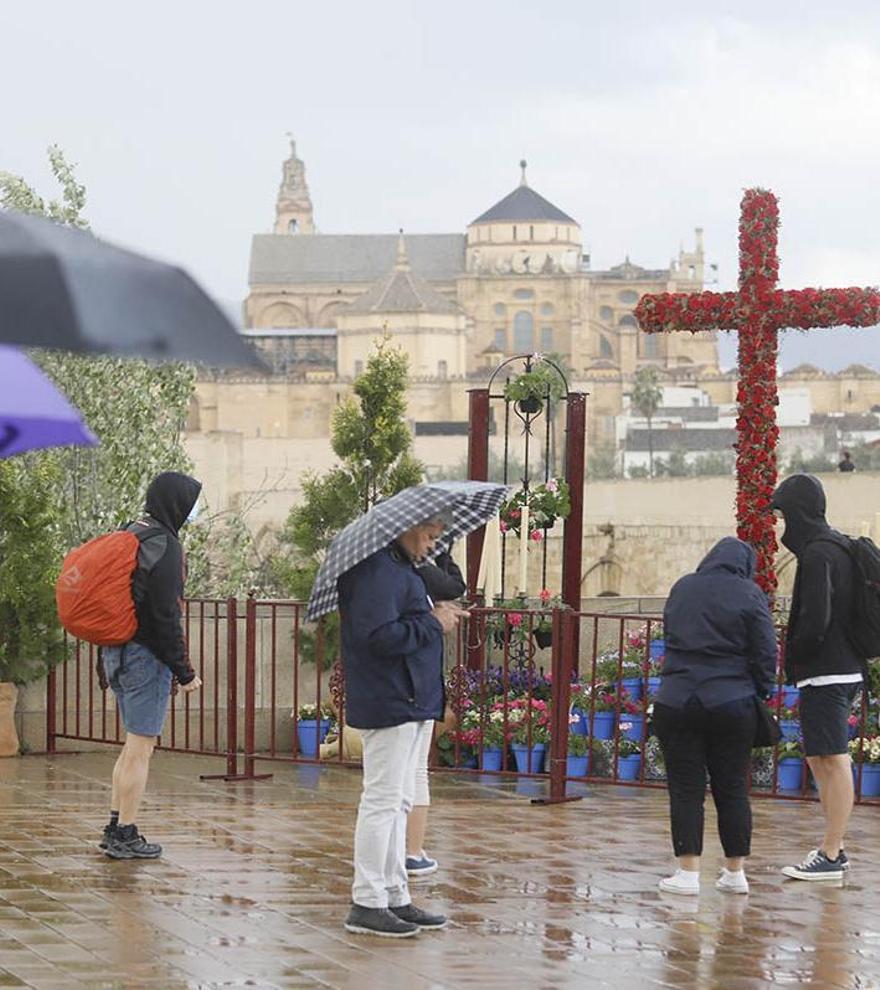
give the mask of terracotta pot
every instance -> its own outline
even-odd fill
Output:
[[[18,690],[16,685],[10,682],[0,682],[0,757],[7,757],[18,756],[20,752],[20,745],[14,719]]]

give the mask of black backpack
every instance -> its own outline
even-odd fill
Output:
[[[859,538],[845,537],[850,555],[854,565],[854,594],[848,638],[862,659],[880,658],[880,548],[869,538],[864,536]]]

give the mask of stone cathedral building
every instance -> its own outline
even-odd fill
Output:
[[[700,373],[718,369],[714,334],[655,336],[639,334],[632,310],[643,292],[700,290],[704,279],[704,253],[700,228],[692,251],[683,251],[664,269],[645,269],[627,259],[607,271],[594,271],[584,250],[581,224],[528,185],[525,161],[516,187],[457,233],[390,235],[319,234],[303,163],[292,142],[277,199],[274,233],[254,236],[250,262],[250,292],[244,306],[245,325],[258,344],[271,355],[277,371],[296,376],[331,367],[342,381],[357,376],[373,338],[384,326],[409,355],[413,378],[442,381],[472,376],[508,355],[538,351],[563,355],[579,379],[603,368],[630,375],[643,363]]]

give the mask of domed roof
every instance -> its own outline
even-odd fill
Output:
[[[552,222],[570,224],[578,224],[575,220],[528,186],[525,174],[526,162],[521,160],[522,178],[519,186],[472,222],[476,224],[499,222]]]
[[[344,314],[400,313],[425,312],[435,314],[460,312],[458,305],[431,287],[424,279],[412,272],[408,260],[404,239],[401,232],[398,247],[397,260],[393,269],[364,293],[356,298],[344,310]]]

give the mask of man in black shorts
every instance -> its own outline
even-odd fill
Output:
[[[785,530],[781,542],[798,557],[786,646],[786,679],[800,689],[800,711],[805,755],[817,784],[825,821],[825,832],[821,845],[809,853],[800,865],[783,867],[782,874],[793,879],[808,880],[841,879],[850,866],[842,844],[854,801],[851,761],[848,746],[848,720],[863,680],[863,663],[847,636],[853,602],[855,573],[846,538],[830,527],[825,518],[826,500],[820,481],[811,475],[801,474],[784,479],[773,495],[771,507],[785,518]]]

